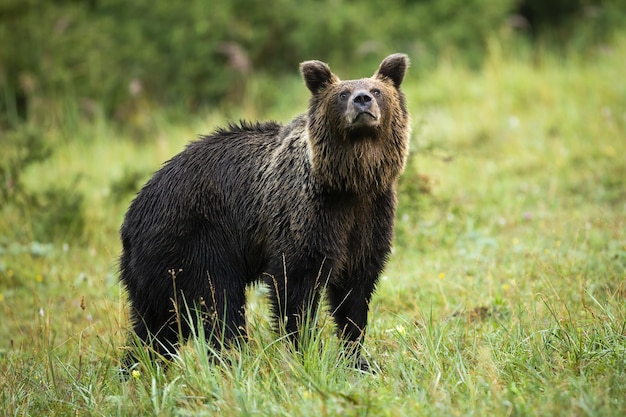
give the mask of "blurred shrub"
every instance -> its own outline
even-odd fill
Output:
[[[27,125],[18,128],[3,132],[2,143],[3,150],[0,154],[0,208],[4,209],[9,205],[18,209],[21,217],[20,222],[15,225],[22,228],[20,232],[27,235],[28,239],[42,241],[69,240],[82,237],[85,221],[83,206],[83,195],[76,190],[75,183],[67,186],[57,186],[40,191],[33,191],[26,188],[21,179],[23,174],[31,165],[46,160],[52,153],[52,149],[46,144],[44,134],[38,129]]]
[[[0,127],[9,125],[10,116],[39,122],[52,117],[64,117],[54,104],[68,98],[78,98],[85,116],[102,113],[124,124],[138,123],[152,105],[184,105],[189,111],[202,106],[241,101],[246,90],[246,81],[251,73],[294,74],[300,61],[313,58],[329,61],[338,69],[352,67],[354,62],[371,67],[388,53],[400,50],[412,55],[414,68],[426,68],[450,50],[473,65],[480,64],[487,37],[504,33],[511,26],[533,28],[532,33],[553,27],[569,36],[587,24],[595,28],[618,27],[624,15],[623,0],[556,0],[549,2],[538,0],[410,0],[365,1],[345,0],[276,0],[270,3],[247,0],[188,0],[182,3],[159,0],[3,0],[0,5]],[[351,68],[349,74],[361,73]]]
[[[516,9],[517,15],[523,19],[520,24],[526,27],[534,39],[546,38],[560,44],[572,42],[579,46],[587,46],[591,43],[606,39],[614,29],[618,28],[623,24],[626,17],[626,1],[620,0],[521,0]]]
[[[20,178],[25,169],[32,164],[45,160],[51,155],[51,150],[45,143],[44,135],[37,129],[30,126],[22,127],[24,128],[2,132],[2,144],[3,150],[0,154],[0,206],[12,201],[23,199],[25,195],[25,191],[21,182]]]
[[[150,175],[150,172],[143,172],[139,170],[131,169],[126,169],[123,173],[121,177],[113,181],[110,185],[110,196],[112,200],[118,202],[123,200],[136,193],[142,186],[142,185]]]
[[[32,205],[28,206],[30,213],[33,240],[45,242],[58,241],[64,242],[82,238],[83,233],[85,226],[85,220],[83,204],[83,194],[77,191],[74,185],[67,187],[53,187],[32,195]]]

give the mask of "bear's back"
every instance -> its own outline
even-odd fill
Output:
[[[188,231],[183,229],[181,219],[188,219],[186,225],[192,225],[197,221],[202,221],[204,217],[225,213],[242,206],[240,202],[254,197],[254,178],[258,178],[269,157],[279,143],[279,135],[282,125],[276,122],[254,123],[242,122],[238,125],[229,125],[188,144],[185,149],[164,164],[145,185],[130,205],[122,230],[123,235],[142,230],[184,236]],[[239,204],[230,204],[237,200]],[[207,212],[209,205],[212,209]]]

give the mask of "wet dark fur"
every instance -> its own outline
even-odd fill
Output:
[[[260,280],[268,285],[275,321],[295,336],[304,313],[317,306],[320,291],[324,286],[339,335],[352,345],[358,347],[365,333],[369,303],[391,247],[396,199],[395,184],[404,166],[408,150],[409,120],[404,98],[399,88],[408,64],[407,56],[396,54],[385,59],[373,78],[341,82],[324,63],[312,60],[301,64],[301,71],[312,96],[308,112],[284,126],[274,122],[232,125],[188,145],[186,149],[166,163],[146,184],[131,204],[121,229],[123,252],[121,256],[121,280],[128,290],[134,333],[147,344],[152,334],[158,341],[155,348],[165,351],[179,342],[179,329],[174,312],[174,304],[184,299],[189,307],[201,311],[206,335],[212,335],[215,344],[245,335],[245,286]],[[186,320],[181,320],[182,339],[188,337],[191,332]],[[359,113],[363,107],[379,117]]]

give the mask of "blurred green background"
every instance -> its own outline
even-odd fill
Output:
[[[193,112],[205,107],[240,105],[253,77],[269,77],[273,80],[296,73],[298,62],[313,58],[331,62],[336,69],[359,74],[355,66],[370,68],[389,52],[404,51],[413,58],[413,72],[428,71],[445,56],[452,56],[475,68],[482,64],[488,39],[495,37],[502,39],[521,38],[533,44],[550,44],[559,49],[581,49],[607,41],[613,30],[625,22],[625,2],[621,0],[408,0],[364,1],[328,0],[276,0],[269,2],[242,0],[189,0],[182,2],[143,0],[1,0],[0,5],[0,130],[5,131],[25,121],[40,123],[62,116],[66,100],[76,100],[82,118],[102,115],[123,125],[136,123],[142,112],[154,106],[175,107],[177,111]],[[280,94],[261,90],[261,105],[280,100]]]

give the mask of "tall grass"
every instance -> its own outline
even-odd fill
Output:
[[[76,189],[84,195],[86,222],[81,236],[44,242],[33,241],[27,216],[14,207],[4,207],[0,227],[0,308],[4,317],[0,332],[0,407],[4,415],[400,415],[573,415],[614,416],[626,414],[626,160],[626,86],[621,80],[626,70],[626,40],[622,38],[590,55],[554,55],[490,42],[488,60],[482,71],[469,70],[451,60],[443,62],[433,73],[407,79],[405,89],[414,121],[413,151],[401,185],[395,250],[374,297],[365,348],[379,372],[367,375],[347,367],[327,314],[319,315],[311,343],[300,353],[270,330],[263,293],[257,289],[249,290],[249,342],[215,357],[203,338],[191,339],[167,367],[144,359],[127,380],[119,376],[119,358],[127,337],[126,299],[117,281],[118,227],[134,191],[164,161],[197,136],[225,122],[218,113],[176,124],[164,114],[151,113],[149,135],[121,132],[102,119],[49,129],[48,139],[55,149],[53,156],[24,172],[25,187],[35,191],[79,178]],[[291,109],[250,109],[240,116],[254,118],[267,115],[287,121],[294,115]],[[306,104],[306,88],[290,80],[290,103]]]

